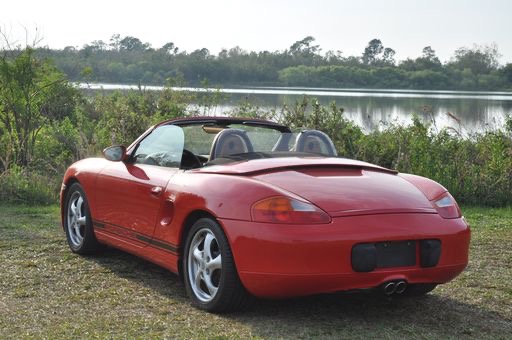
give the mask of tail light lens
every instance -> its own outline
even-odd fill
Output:
[[[454,198],[447,192],[440,197],[434,200],[433,199],[433,204],[436,209],[440,215],[444,218],[449,219],[457,218],[461,217],[461,212]]]
[[[331,222],[331,218],[327,213],[310,203],[287,197],[281,196],[264,199],[258,202],[253,205],[251,210],[252,220],[256,222],[291,224],[325,224]]]

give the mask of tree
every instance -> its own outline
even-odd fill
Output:
[[[0,135],[1,142],[0,155],[4,170],[13,164],[25,166],[30,163],[37,137],[39,132],[44,125],[54,119],[58,119],[70,114],[74,107],[76,92],[67,81],[63,74],[54,67],[49,61],[35,59],[32,47],[27,47],[16,55],[10,55],[4,54],[0,59],[0,130],[4,131]]]
[[[378,60],[378,55],[382,53],[384,51],[384,47],[380,39],[372,39],[368,44],[363,53],[362,59],[364,63],[365,64],[369,65],[374,63]]]
[[[512,63],[509,63],[501,69],[501,74],[507,84],[508,88],[512,88]]]
[[[340,62],[344,60],[343,53],[341,50],[337,50],[336,52],[332,50],[326,51],[325,58],[327,62],[335,64]]]
[[[313,54],[317,54],[320,50],[320,49],[319,45],[313,45],[314,41],[315,43],[315,38],[311,36],[308,36],[303,39],[295,42],[295,43],[291,45],[290,50],[291,54],[294,55],[299,55],[308,56]]]
[[[106,43],[101,40],[96,40],[88,44],[84,45],[84,49],[86,48],[90,48],[91,50],[91,51],[95,52],[107,50],[108,46]]]
[[[382,60],[385,64],[392,65],[396,64],[395,63],[395,61],[394,57],[396,53],[393,49],[388,47],[384,49]]]
[[[66,46],[63,50],[63,52],[68,53],[75,53],[77,52],[75,47],[73,46]]]
[[[425,70],[440,70],[442,65],[439,59],[436,55],[435,50],[432,49],[431,46],[427,46],[423,48],[422,53],[422,57],[416,59],[416,62],[418,66],[418,69]]]
[[[127,36],[119,41],[119,49],[122,51],[134,51],[143,52],[149,49],[151,44],[147,43],[143,43],[137,38],[129,36]]]
[[[110,39],[110,43],[109,45],[111,49],[115,51],[119,51],[120,47],[120,40],[121,42],[120,34],[113,34],[111,38]]]
[[[218,57],[220,59],[227,59],[228,57],[228,51],[225,49],[223,49],[219,52]]]
[[[178,53],[179,49],[173,42],[169,42],[165,44],[164,44],[161,49],[162,50],[169,54],[173,54],[175,55]]]
[[[247,54],[247,52],[243,50],[240,46],[236,46],[230,49],[229,48],[228,55],[229,57],[234,58]]]
[[[206,48],[201,48],[203,49],[198,49],[189,54],[191,55],[190,56],[196,57],[199,59],[207,59],[210,57],[210,53],[208,49]]]
[[[93,71],[92,67],[88,66],[85,66],[80,73],[81,78],[83,79],[88,83],[92,80],[94,72]]]
[[[474,45],[473,48],[462,47],[457,49],[451,64],[454,67],[461,70],[470,69],[475,74],[488,74],[492,71],[498,69],[499,65],[499,58],[501,57],[496,44],[486,46]]]
[[[431,62],[435,63],[439,63],[439,60],[435,53],[435,49],[434,51],[431,46],[427,46],[423,48],[422,53],[422,58]]]
[[[436,55],[434,51],[431,46],[427,46],[422,49],[422,55],[414,60],[410,59],[407,59],[401,62],[400,63],[399,67],[407,71],[419,71],[428,70],[437,71],[441,71],[442,65],[439,59]]]

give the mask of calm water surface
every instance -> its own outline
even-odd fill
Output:
[[[436,128],[451,127],[464,132],[480,131],[503,127],[505,115],[512,114],[512,92],[436,91],[397,90],[335,89],[264,87],[256,88],[228,88],[219,90],[222,95],[219,105],[205,113],[212,115],[221,115],[229,111],[242,102],[247,101],[264,109],[274,109],[279,110],[283,104],[292,104],[306,95],[311,98],[316,98],[322,104],[328,104],[334,101],[341,107],[345,109],[344,115],[369,132],[383,126],[387,122],[396,122],[400,124],[409,124],[414,113],[426,120],[432,122]],[[80,87],[94,91],[101,90],[122,90],[137,89],[137,85],[97,84],[79,84]],[[185,90],[199,92],[216,91],[215,89],[191,88],[174,88],[178,90]],[[157,86],[146,86],[145,90],[162,90]]]

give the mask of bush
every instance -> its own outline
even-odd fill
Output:
[[[61,181],[61,177],[49,177],[34,170],[31,170],[17,166],[14,166],[0,174],[0,202],[4,203],[43,204],[54,204],[58,202],[58,195]]]
[[[477,205],[494,206],[512,205],[512,140],[508,131],[491,131],[464,137],[458,132],[448,129],[435,132],[415,117],[412,125],[405,127],[392,124],[382,131],[375,131],[362,137],[358,142],[358,153],[356,158],[400,171],[430,178],[444,185],[461,203]]]

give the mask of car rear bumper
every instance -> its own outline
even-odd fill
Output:
[[[461,265],[445,266],[427,269],[410,269],[382,271],[367,273],[337,274],[295,275],[283,275],[272,273],[259,273],[241,272],[240,277],[246,289],[254,295],[260,297],[275,298],[299,296],[315,294],[361,289],[375,288],[389,281],[405,280],[408,284],[419,283],[441,283],[448,282],[464,270],[466,263]]]
[[[468,263],[468,253],[470,237],[470,229],[463,219],[444,219],[436,214],[384,214],[380,215],[353,216],[334,218],[330,224],[318,225],[280,225],[220,219],[230,242],[239,274],[246,289],[254,295],[262,297],[287,297],[356,289],[374,288],[390,280],[406,280],[409,284],[418,283],[446,283],[462,272]],[[432,239],[439,240],[441,244],[441,252],[437,264],[432,267],[422,267],[419,252],[414,265],[396,267],[376,268],[368,272],[356,272],[352,265],[352,250],[354,246],[363,243],[405,241],[418,242]]]

